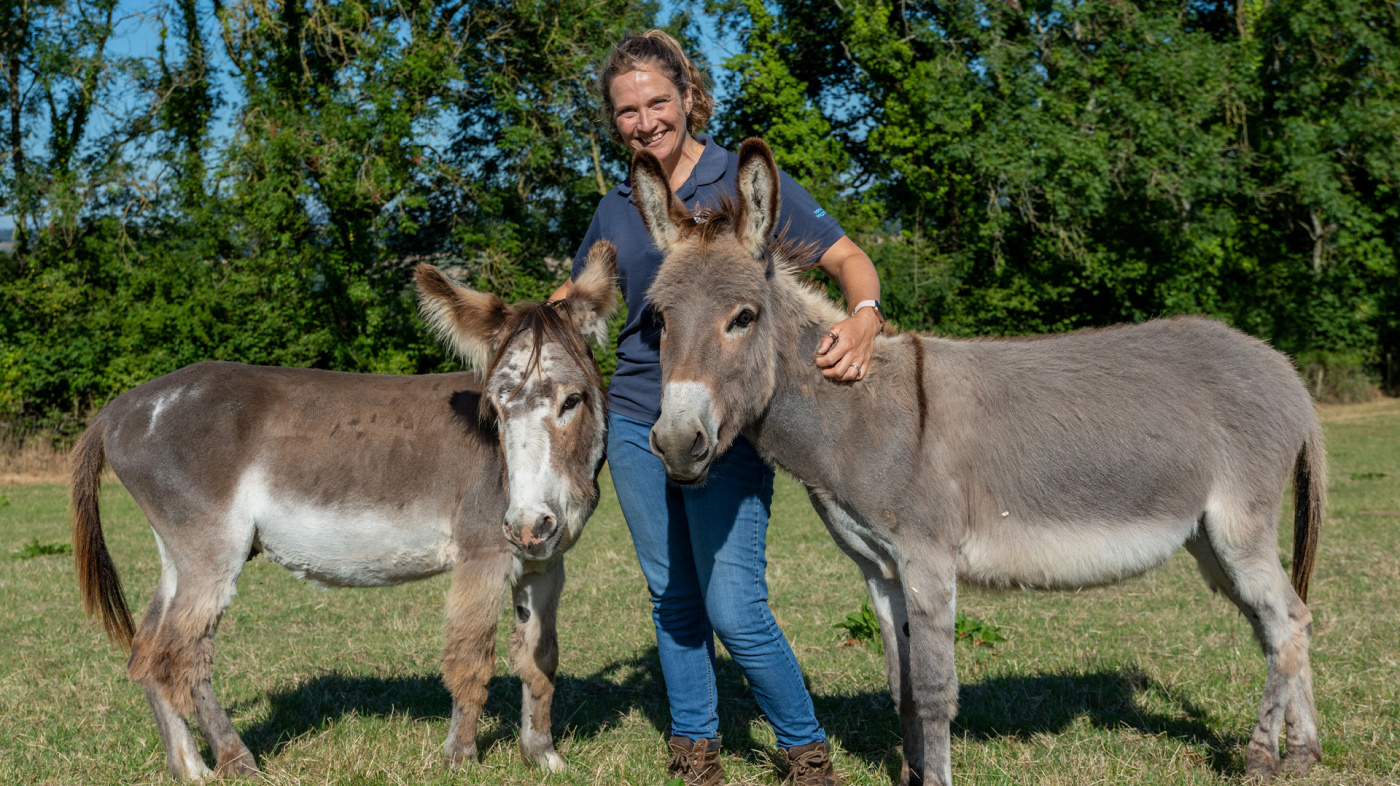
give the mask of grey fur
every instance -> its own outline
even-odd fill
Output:
[[[697,484],[740,430],[768,458],[802,482],[835,540],[866,574],[886,645],[887,672],[906,741],[902,783],[950,783],[949,724],[956,711],[953,628],[957,581],[997,587],[1065,588],[1112,582],[1150,570],[1184,544],[1196,558],[1207,583],[1230,598],[1248,617],[1266,656],[1269,676],[1246,759],[1250,776],[1267,779],[1279,766],[1277,739],[1286,719],[1289,769],[1303,771],[1320,758],[1308,655],[1311,616],[1301,596],[1307,570],[1290,585],[1277,554],[1277,519],[1285,485],[1296,470],[1297,497],[1309,513],[1294,525],[1309,566],[1326,494],[1321,432],[1310,398],[1288,359],[1263,343],[1212,320],[1186,317],[1040,338],[960,341],[923,336],[878,338],[869,377],[853,384],[823,378],[811,355],[830,326],[845,315],[800,280],[787,259],[771,279],[740,237],[690,236],[681,227],[649,292],[667,327],[662,343],[663,406],[651,443],[675,481]],[[725,317],[746,304],[760,317],[742,335],[727,328]],[[744,215],[752,189],[762,196],[778,184],[740,180],[738,215]]]

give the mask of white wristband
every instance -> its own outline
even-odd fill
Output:
[[[853,310],[851,311],[850,316],[853,317],[863,308],[870,307],[875,308],[877,316],[883,326],[884,318],[880,313],[878,307],[878,301],[874,300],[865,300],[856,304]]]

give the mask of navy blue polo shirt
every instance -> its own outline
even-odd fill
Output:
[[[609,390],[610,411],[647,423],[655,423],[660,416],[661,376],[659,361],[660,329],[645,297],[664,257],[652,241],[632,199],[630,178],[601,198],[591,224],[574,258],[572,277],[580,275],[588,250],[597,240],[610,240],[617,248],[618,279],[629,312],[618,339],[618,362]],[[838,222],[824,211],[810,195],[787,174],[779,172],[781,207],[778,227],[786,230],[787,237],[813,244],[819,257],[845,235]],[[720,147],[707,136],[696,136],[705,147],[689,178],[675,193],[691,211],[718,204],[721,196],[735,197],[738,155]]]

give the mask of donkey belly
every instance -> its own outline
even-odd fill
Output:
[[[328,586],[359,587],[394,585],[431,576],[451,568],[453,559],[450,517],[423,504],[371,503],[349,499],[326,502],[272,487],[256,473],[249,473],[240,485],[236,510],[252,518],[255,530],[254,544],[268,559],[292,571],[296,575]]]
[[[1165,562],[1197,528],[1197,519],[1189,518],[1120,522],[1019,522],[1009,517],[966,529],[959,551],[959,577],[966,582],[985,586],[1060,589],[1108,584],[1137,575]]]

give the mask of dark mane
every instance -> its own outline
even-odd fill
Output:
[[[717,203],[701,205],[696,212],[693,224],[679,227],[682,239],[695,239],[702,250],[717,237],[727,232],[734,232],[738,209],[736,201],[728,194],[720,196]],[[783,226],[769,243],[768,252],[794,273],[801,273],[814,267],[820,260],[817,244],[790,238],[787,233],[789,226]]]
[[[531,352],[521,379],[521,387],[538,365],[543,347],[546,343],[557,342],[562,345],[569,356],[585,373],[596,395],[606,396],[601,375],[596,362],[584,339],[574,327],[570,303],[566,299],[547,303],[528,302],[517,304],[501,329],[501,335],[506,336],[500,343],[487,368],[486,380],[493,375],[506,349],[520,334],[529,332],[532,336]],[[482,396],[482,418],[488,417],[490,408],[489,398]]]

